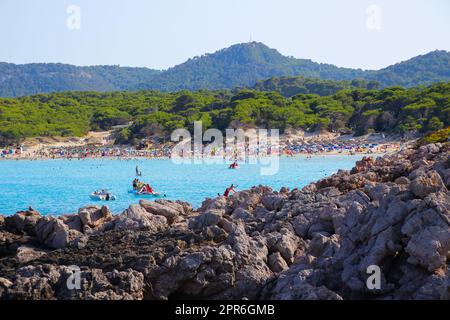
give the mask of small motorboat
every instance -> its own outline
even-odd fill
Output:
[[[103,190],[98,190],[90,194],[90,196],[91,200],[98,201],[112,201],[117,200],[117,196],[114,195],[109,192],[108,190],[102,189]]]

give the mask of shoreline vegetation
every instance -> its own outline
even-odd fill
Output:
[[[296,130],[307,133],[328,132],[337,136],[353,135],[357,137],[375,133],[405,139],[414,139],[450,126],[450,82],[433,84],[427,87],[402,88],[398,87],[371,90],[364,88],[344,89],[330,95],[322,96],[317,94],[301,93],[288,98],[275,91],[261,91],[253,89],[182,91],[169,93],[153,91],[99,93],[95,92],[69,92],[37,95],[17,98],[0,98],[0,148],[19,146],[29,139],[60,137],[83,137],[89,134],[114,131],[114,145],[139,147],[143,143],[166,145],[175,129],[185,128],[192,133],[195,122],[201,122],[203,131],[214,128],[224,132],[228,129],[278,129],[282,135]],[[96,144],[94,135],[91,140]]]
[[[45,217],[31,208],[6,217],[0,216],[0,244],[2,248],[0,259],[0,299],[56,299],[60,300],[95,299],[264,299],[273,300],[308,299],[332,300],[389,299],[450,299],[448,288],[449,274],[447,269],[450,231],[448,220],[450,209],[450,143],[436,143],[403,150],[376,158],[366,157],[356,163],[352,170],[343,170],[312,183],[300,190],[283,188],[277,191],[265,186],[257,186],[226,197],[207,198],[196,211],[188,202],[159,199],[153,202],[142,200],[117,215],[112,215],[107,206],[91,206],[80,208],[77,214]],[[374,290],[365,285],[370,273],[365,272],[372,265],[379,266],[382,284]],[[66,283],[73,273],[73,266],[79,272],[81,286],[75,290],[67,290]]]

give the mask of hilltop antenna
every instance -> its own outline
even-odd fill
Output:
[[[250,34],[249,43],[252,43],[253,42],[252,38],[252,34]]]

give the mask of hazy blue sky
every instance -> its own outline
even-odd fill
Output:
[[[307,1],[295,0],[69,0],[0,0],[0,61],[19,63],[40,62],[60,62],[81,65],[115,64],[156,68],[167,68],[182,62],[191,57],[223,48],[235,43],[247,42],[251,38],[277,49],[283,54],[335,64],[339,66],[377,69],[435,49],[450,50],[450,0],[313,0]],[[66,11],[69,5],[77,5],[81,10],[80,30],[71,30],[66,26],[69,15]],[[380,10],[379,20],[374,12],[366,9],[371,5],[377,5]],[[372,25],[381,29],[367,27],[367,20],[376,22]]]

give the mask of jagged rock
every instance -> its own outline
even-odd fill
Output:
[[[364,189],[368,192],[367,193],[372,200],[381,201],[385,196],[387,194],[390,192],[391,186],[388,185],[383,183],[376,183],[372,185],[367,184]]]
[[[114,230],[147,230],[152,232],[156,232],[165,229],[168,225],[167,220],[164,216],[154,215],[150,213],[140,206],[139,205],[132,204],[129,208],[119,215],[115,221]]]
[[[30,207],[27,211],[21,211],[11,216],[5,217],[5,223],[6,227],[10,232],[17,233],[22,234],[20,233],[25,233],[31,235],[36,235],[35,228],[36,224],[41,217],[40,213]]]
[[[24,245],[18,248],[16,253],[16,257],[20,263],[28,263],[41,257],[45,255],[46,253],[45,251],[29,246]]]
[[[148,212],[154,215],[164,216],[167,220],[169,224],[174,223],[177,219],[179,217],[185,214],[184,207],[180,204],[174,202],[163,200],[158,200],[154,202],[144,200],[140,200],[140,205]]]
[[[269,255],[268,260],[268,265],[270,269],[274,272],[278,273],[283,271],[289,268],[289,266],[288,265],[279,252],[276,252]]]
[[[70,229],[68,225],[64,224],[61,220],[51,217],[42,217],[38,222],[35,227],[36,231],[37,239],[50,248],[59,249],[63,248],[69,245],[78,238],[83,236],[82,233],[74,229]]]
[[[280,253],[283,258],[286,262],[291,263],[294,261],[294,256],[299,244],[299,240],[297,236],[295,236],[293,232],[285,228],[282,228],[279,233],[271,237],[267,240],[268,246],[271,251],[276,251]]]
[[[332,187],[325,187],[327,188],[322,188],[316,191],[319,193],[327,197],[335,197],[341,195],[342,193],[338,188]]]
[[[242,208],[238,208],[234,210],[231,216],[234,220],[236,220],[240,219],[246,221],[252,219],[253,216],[249,211]]]
[[[8,289],[10,287],[13,285],[13,282],[5,278],[1,277],[0,278],[0,299],[1,299],[5,296]]]
[[[402,184],[407,185],[411,182],[410,181],[407,177],[402,177],[404,176],[397,178],[395,181],[396,184]]]
[[[218,226],[214,225],[215,226],[209,226],[204,229],[202,233],[202,237],[203,236],[205,240],[209,240],[213,241],[217,243],[224,241],[227,237],[228,235],[226,231]]]
[[[363,157],[363,159],[359,161],[357,161],[355,166],[351,171],[351,172],[349,173],[354,174],[367,171],[371,169],[375,164],[375,162],[373,158],[371,157]]]
[[[225,210],[227,206],[229,198],[223,196],[219,196],[219,197],[212,199],[208,198],[202,202],[202,204],[199,210],[200,211],[202,212],[213,209],[221,209]]]
[[[82,220],[79,216],[75,215],[70,215],[68,216],[61,216],[60,218],[62,219],[63,223],[67,225],[69,229],[75,230],[81,232],[81,233],[86,232],[88,227],[84,226]]]
[[[254,217],[261,220],[265,222],[270,221],[272,220],[274,216],[274,212],[272,212],[266,209],[264,206],[260,205],[254,209],[253,214]]]
[[[87,271],[64,266],[38,265],[21,268],[17,272],[17,277],[12,285],[9,285],[6,296],[10,299],[46,300],[57,299],[96,299],[105,300],[142,299],[144,294],[144,278],[142,274],[134,270],[114,271],[105,273],[97,269]],[[75,275],[79,277],[79,281],[74,278]]]
[[[419,176],[412,181],[410,186],[411,190],[417,197],[421,198],[425,198],[428,194],[436,192],[445,187],[443,182],[439,174],[434,170],[430,170],[427,174],[423,174]]]
[[[445,183],[448,189],[450,186],[450,168],[448,169],[447,169],[443,172],[442,177],[443,175],[443,179]]]
[[[265,208],[266,208],[271,211],[274,210],[280,210],[286,197],[284,194],[266,194],[268,195],[264,195],[261,199],[261,201]]]
[[[79,209],[78,214],[79,219],[80,219],[83,226],[87,226],[91,228],[98,228],[107,222],[112,220],[113,217],[109,210],[108,206],[97,207],[99,206],[89,206]]]
[[[342,297],[338,294],[328,289],[327,287],[314,284],[314,277],[316,276],[314,271],[310,269],[303,269],[303,266],[299,265],[283,272],[280,274],[274,283],[264,289],[262,296],[264,299],[275,300],[342,300]]]
[[[246,297],[250,299],[256,298],[262,286],[272,276],[272,272],[267,265],[268,250],[265,243],[265,239],[261,236],[249,237],[245,231],[245,226],[242,221],[238,221],[234,226],[234,230],[230,234],[226,242],[231,248],[235,255],[236,264],[238,267],[235,278],[234,286],[228,289],[232,297]]]
[[[184,215],[190,215],[193,210],[192,205],[187,202],[179,200],[177,200],[174,202],[182,206]],[[156,200],[158,201],[162,200],[160,199]]]
[[[447,259],[450,255],[450,230],[448,227],[444,229],[437,226],[431,226],[421,230],[412,236],[405,249],[409,254],[408,263],[415,264],[425,267],[431,272],[432,272],[439,268],[446,266]]]
[[[203,213],[198,216],[189,219],[188,223],[188,227],[193,230],[200,230],[205,228],[209,226],[214,226],[218,224],[224,214],[224,210],[216,209],[212,209]]]

